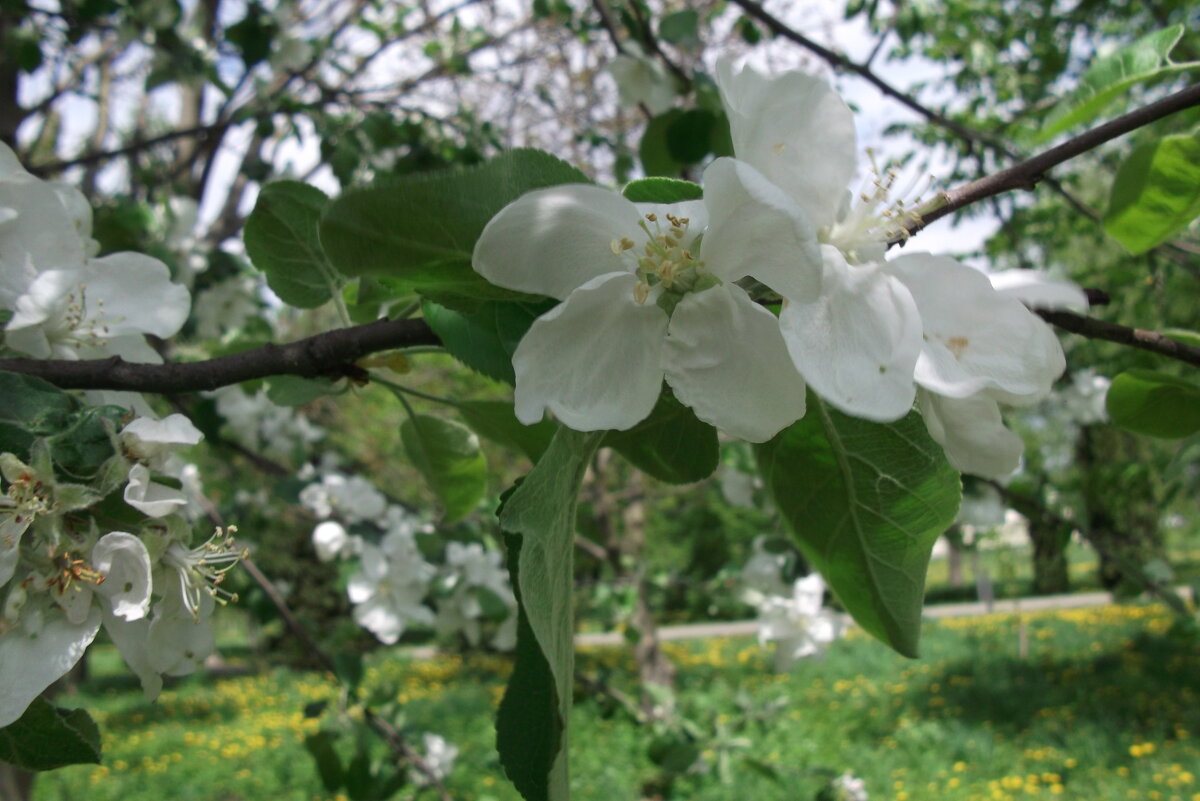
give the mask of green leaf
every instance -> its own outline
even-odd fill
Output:
[[[668,151],[672,159],[683,164],[696,164],[712,151],[713,136],[717,126],[717,117],[713,112],[702,109],[691,109],[682,112],[671,121],[666,130],[666,142]]]
[[[37,697],[19,719],[0,730],[0,761],[6,762],[28,771],[44,771],[75,764],[99,764],[101,760],[101,745],[99,729],[86,711],[81,709],[71,710],[57,708],[43,698]]]
[[[1138,145],[1121,165],[1114,180],[1108,208],[1103,221],[1105,231],[1133,254],[1143,253],[1169,239],[1183,229],[1200,214],[1200,129],[1190,134],[1172,135]]]
[[[810,391],[807,416],[756,449],[760,472],[803,552],[862,628],[907,656],[917,656],[925,576],[930,554],[937,537],[954,522],[961,495],[960,477],[947,462],[941,448],[928,436],[922,418],[915,412],[893,423],[875,423],[848,416],[830,408]]]
[[[1195,347],[1200,347],[1200,332],[1188,329],[1180,328],[1169,328],[1162,330],[1164,335],[1188,345]]]
[[[457,521],[473,510],[486,490],[487,466],[475,434],[460,424],[416,413],[401,424],[401,439],[406,452],[414,465],[423,475],[444,509],[444,521],[449,522]]]
[[[657,203],[668,204],[701,199],[704,190],[698,185],[688,181],[662,177],[651,177],[632,181],[625,186],[622,193],[627,199],[633,202]]]
[[[268,184],[263,188],[245,225],[244,240],[247,253],[256,268],[265,274],[269,286],[285,303],[301,308],[314,308],[327,302],[338,291],[343,280],[330,262],[321,246],[318,231],[321,214],[329,203],[329,197],[315,187],[297,181],[281,181]]]
[[[113,453],[110,432],[118,428],[125,412],[117,407],[81,407],[72,397],[53,385],[41,379],[14,373],[0,372],[0,452],[11,452],[26,459],[35,440],[46,437],[55,464],[68,476],[81,480],[90,480]]]
[[[456,407],[466,423],[480,436],[524,454],[532,461],[536,462],[548,447],[556,429],[555,424],[546,418],[530,427],[522,424],[515,416],[511,403],[499,401],[461,401]]]
[[[674,45],[685,48],[693,48],[700,44],[698,33],[699,23],[699,14],[694,10],[687,9],[664,15],[659,24],[659,37]]]
[[[555,301],[545,300],[536,302],[508,303],[489,302],[480,304],[477,309],[469,313],[454,311],[432,302],[423,303],[423,315],[448,351],[464,364],[486,376],[513,385],[515,380],[512,364],[512,357],[521,339],[536,319],[555,305]]]
[[[267,397],[274,404],[285,407],[293,407],[302,405],[318,398],[335,392],[335,381],[324,378],[317,378],[313,379],[287,375],[269,377],[267,384]]]
[[[485,225],[501,208],[528,191],[568,183],[587,183],[586,175],[548,153],[523,148],[507,152],[485,164],[474,167],[408,175],[383,181],[364,189],[347,192],[330,204],[321,221],[320,240],[334,265],[345,275],[382,274],[407,280],[419,291],[442,280],[437,273],[453,268],[463,291],[472,291],[463,269],[468,270],[474,245]],[[421,268],[435,264],[443,265],[432,273]],[[491,286],[476,275],[476,286]]]
[[[1200,431],[1200,386],[1181,378],[1151,370],[1130,370],[1115,376],[1109,388],[1106,400],[1107,411],[1113,423],[1123,428],[1146,435],[1165,438],[1182,438]]]
[[[699,420],[689,408],[681,403],[668,391],[664,391],[650,415],[628,431],[609,431],[602,444],[613,448],[642,471],[660,480],[675,484],[690,483],[704,479],[714,472],[719,462],[719,447],[716,428]]]
[[[1077,87],[1055,106],[1049,117],[1032,136],[1031,144],[1041,144],[1070,129],[1095,119],[1115,100],[1134,85],[1197,66],[1197,64],[1172,64],[1167,56],[1183,35],[1184,25],[1178,24],[1145,36],[1107,56],[1095,60],[1083,74]]]
[[[506,500],[498,518],[510,544],[510,565],[516,562],[512,585],[520,600],[520,613],[524,620],[524,644],[520,643],[522,621],[519,617],[519,662],[514,672],[497,720],[497,746],[504,769],[526,801],[566,801],[569,797],[567,733],[573,684],[573,548],[577,494],[585,471],[603,435],[597,432],[581,433],[560,427],[545,454]],[[511,548],[515,535],[520,535],[519,548]]]
[[[506,775],[526,801],[549,801],[549,777],[562,746],[565,732],[564,719],[560,712],[560,701],[553,671],[538,643],[521,600],[519,562],[522,537],[508,533],[505,537],[508,566],[518,604],[517,643],[513,668],[497,713],[497,750]]]
[[[671,109],[649,120],[639,143],[639,158],[647,176],[657,176],[678,177],[685,166],[672,156],[668,144],[668,132],[672,123],[682,116],[683,112],[678,109]]]
[[[333,793],[339,790],[343,783],[343,771],[340,759],[333,745],[333,736],[328,732],[323,731],[308,735],[305,739],[305,746],[316,763],[317,770],[323,785],[328,792]]]

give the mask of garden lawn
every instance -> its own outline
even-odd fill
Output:
[[[1179,627],[1161,606],[1114,606],[1080,610],[943,620],[925,625],[921,660],[905,660],[858,632],[833,645],[824,661],[799,663],[788,675],[769,673],[770,656],[750,640],[707,640],[668,646],[679,668],[677,709],[694,724],[705,772],[676,779],[670,797],[703,801],[738,799],[809,801],[829,777],[849,770],[866,781],[871,800],[1060,798],[1110,800],[1200,801],[1200,643],[1191,627]],[[104,731],[105,765],[69,767],[38,778],[36,801],[158,801],[169,799],[304,801],[327,798],[302,742],[322,721],[305,717],[304,706],[337,695],[328,676],[276,669],[260,675],[225,678],[189,678],[149,705],[124,677],[99,675],[57,703],[90,708]],[[474,801],[518,799],[499,772],[490,720],[509,666],[506,658],[447,656],[419,663],[381,655],[371,661],[365,685],[404,704],[406,731],[442,733],[462,749],[447,786],[455,800]],[[571,739],[574,797],[578,801],[633,801],[671,786],[646,754],[655,732],[604,699],[578,696]],[[578,668],[614,687],[636,693],[628,655],[612,649],[582,652]],[[398,798],[415,797],[409,787]]]

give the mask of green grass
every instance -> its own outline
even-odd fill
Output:
[[[800,663],[789,675],[768,672],[769,656],[750,640],[711,640],[670,647],[679,669],[679,709],[702,728],[748,739],[749,747],[733,749],[731,784],[723,784],[715,773],[679,779],[673,797],[709,801],[728,798],[810,800],[829,772],[852,771],[866,780],[872,800],[1064,798],[1200,801],[1200,698],[1200,645],[1194,637],[1171,636],[1171,618],[1158,606],[1131,606],[941,621],[925,626],[922,660],[907,661],[858,633],[833,645],[824,661]],[[101,648],[93,676],[81,690],[59,697],[60,705],[84,705],[93,711],[104,731],[105,765],[67,768],[39,777],[36,800],[144,801],[171,799],[305,801],[328,798],[301,743],[318,722],[303,716],[304,705],[335,695],[327,676],[276,669],[261,674],[220,679],[192,677],[164,693],[156,704],[147,703]],[[455,799],[505,801],[518,798],[499,773],[490,719],[508,668],[506,658],[447,656],[419,663],[379,654],[368,671],[368,686],[392,686],[410,732],[441,732],[462,749],[448,786]],[[573,782],[577,801],[638,799],[659,773],[646,754],[651,732],[595,698],[579,697],[573,721]],[[633,692],[632,665],[624,651],[599,650],[581,654],[580,668]],[[743,765],[742,754],[767,763],[778,774],[777,782]],[[702,743],[709,766],[718,762],[718,750]]]

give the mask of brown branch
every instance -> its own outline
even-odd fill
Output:
[[[1093,339],[1101,339],[1163,355],[1195,366],[1200,367],[1200,347],[1190,345],[1156,332],[1129,327],[1065,311],[1055,311],[1035,309],[1036,313],[1049,323],[1061,329]]]
[[[64,389],[106,389],[165,394],[211,390],[245,381],[279,375],[294,375],[304,377],[365,377],[365,371],[355,366],[355,361],[371,353],[397,348],[421,345],[440,345],[440,340],[422,319],[383,320],[324,333],[282,345],[269,344],[262,347],[204,361],[186,363],[144,364],[129,363],[117,356],[106,359],[74,361],[64,360],[0,359],[0,369],[39,377]]]
[[[85,166],[99,163],[123,156],[135,154],[158,145],[184,138],[195,137],[202,141],[207,139],[211,134],[230,124],[228,120],[217,123],[202,125],[174,131],[146,139],[133,142],[125,146],[111,150],[94,152],[73,159],[28,166],[27,171],[39,177],[58,173],[75,166]]]
[[[865,64],[859,64],[840,54],[835,52],[804,36],[764,10],[762,6],[752,0],[733,0],[749,15],[757,19],[773,32],[818,56],[834,69],[855,74],[874,86],[883,94],[896,100],[928,121],[954,134],[966,142],[968,152],[972,152],[974,145],[979,144],[1015,162],[1021,155],[1001,140],[956,122],[924,105],[913,96],[889,84],[873,72],[869,66],[877,54],[873,51]],[[1053,177],[1042,175],[1037,179],[1042,181],[1079,213],[1098,222],[1102,216],[1078,198]],[[1196,256],[1196,249],[1187,243],[1172,240],[1161,245],[1170,252],[1175,251]],[[876,48],[884,42],[882,37]],[[1172,258],[1177,263],[1181,263],[1178,258]]]
[[[971,204],[1008,191],[1019,189],[1032,191],[1051,169],[1104,143],[1177,112],[1200,105],[1200,84],[1196,84],[1160,100],[1135,110],[1081,134],[1045,152],[996,173],[941,193],[934,207],[921,213],[920,221],[908,224],[906,230],[892,239],[889,244],[900,243],[925,226]]]

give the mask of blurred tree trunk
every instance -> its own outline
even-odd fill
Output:
[[[652,693],[646,692],[644,688],[654,685],[670,690],[674,689],[675,667],[661,647],[657,624],[648,597],[649,586],[641,566],[645,535],[645,506],[640,473],[630,468],[627,477],[620,481],[621,492],[613,492],[609,479],[624,466],[612,460],[610,451],[602,449],[593,461],[592,504],[594,526],[600,539],[616,582],[631,581],[635,591],[634,605],[629,622],[637,637],[633,652],[643,690],[640,700],[642,712],[651,718],[655,716],[658,703]]]
[[[1162,484],[1151,467],[1153,463],[1144,443],[1132,434],[1106,426],[1086,427],[1081,434],[1078,461],[1083,471],[1089,537],[1098,548],[1101,585],[1115,592],[1138,592],[1143,591],[1142,568],[1153,559],[1165,559],[1165,547],[1159,521]]]
[[[0,801],[29,801],[32,797],[33,784],[36,774],[16,767],[7,763],[0,762]]]
[[[947,562],[948,568],[948,583],[950,587],[962,587],[964,580],[963,569],[964,571],[963,558],[965,547],[962,532],[959,524],[955,523],[942,535],[948,544]]]
[[[1033,571],[1032,592],[1036,595],[1062,594],[1070,591],[1070,581],[1067,556],[1067,547],[1070,541],[1071,531],[1063,526],[1059,520],[1049,519],[1045,515],[1035,514],[1029,517],[1029,533],[1033,548]]]

